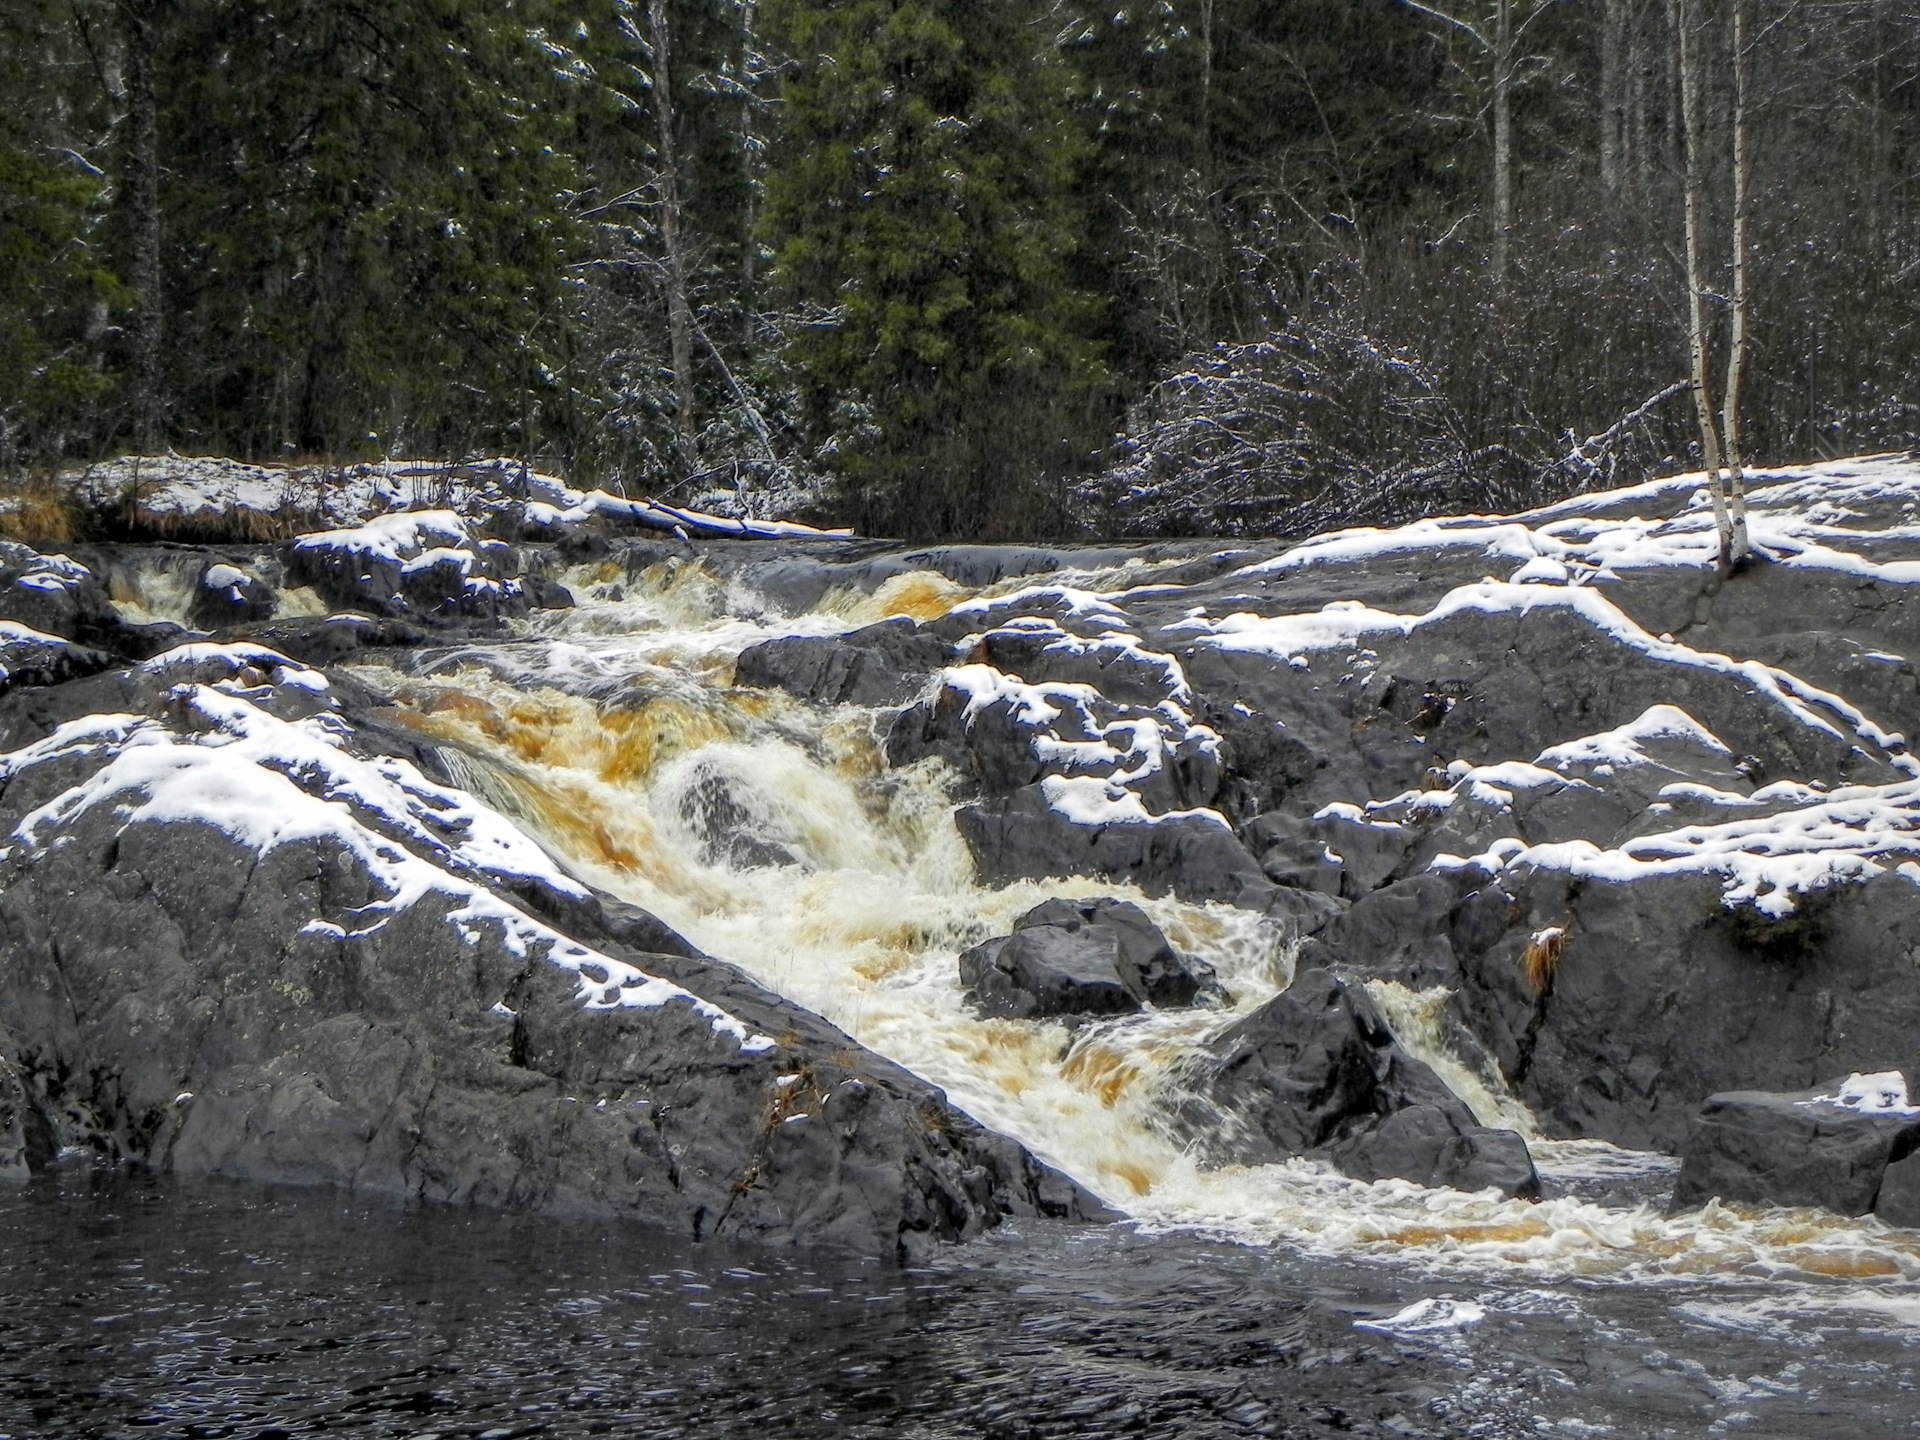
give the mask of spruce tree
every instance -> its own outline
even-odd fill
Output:
[[[1067,262],[1079,239],[1071,189],[1081,145],[1069,117],[1049,7],[1040,0],[1005,0],[985,7],[961,0],[774,0],[764,14],[791,61],[782,85],[782,129],[766,184],[766,220],[782,295],[793,310],[787,353],[813,435],[836,474],[848,516],[865,530],[972,536],[1018,534],[1054,520],[1058,476],[1078,461],[1102,417],[1094,404],[1101,369],[1086,336],[1089,303],[1069,285]]]

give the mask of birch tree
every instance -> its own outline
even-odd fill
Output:
[[[1521,42],[1527,30],[1550,9],[1555,0],[1485,0],[1485,9],[1477,15],[1458,8],[1451,10],[1420,0],[1403,0],[1409,7],[1463,37],[1486,60],[1492,153],[1492,270],[1495,283],[1505,283],[1513,218],[1512,98],[1522,61]]]
[[[1747,56],[1743,0],[1733,0],[1731,141],[1732,201],[1731,228],[1732,268],[1727,375],[1717,415],[1712,389],[1703,231],[1707,222],[1708,194],[1704,151],[1705,108],[1702,45],[1704,26],[1696,19],[1695,0],[1671,0],[1678,66],[1684,164],[1683,209],[1690,374],[1723,571],[1730,571],[1750,556],[1738,423],[1740,391],[1744,376],[1747,342]]]

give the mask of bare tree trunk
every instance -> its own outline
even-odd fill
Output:
[[[739,128],[745,189],[742,241],[741,276],[745,315],[742,343],[750,352],[754,342],[753,325],[757,282],[759,173],[752,78],[757,61],[756,0],[739,0],[739,20],[738,77],[741,89]]]
[[[141,454],[153,453],[159,442],[161,411],[159,375],[163,320],[161,289],[161,228],[158,189],[159,165],[154,59],[156,6],[153,0],[121,0],[126,45],[130,168],[128,188],[132,234],[131,280],[135,304],[133,347],[133,435],[135,447]]]
[[[661,207],[660,229],[667,267],[669,339],[676,403],[675,427],[682,440],[691,440],[694,422],[693,351],[693,319],[688,290],[688,273],[681,197],[678,187],[674,110],[671,88],[671,29],[666,0],[649,0],[649,38],[653,56],[651,89],[658,132],[660,175],[657,183]]]
[[[1511,152],[1511,87],[1514,63],[1512,0],[1495,0],[1492,90],[1493,158],[1494,166],[1493,273],[1496,284],[1504,284],[1508,261],[1509,233],[1512,225]]]
[[[1699,66],[1689,0],[1670,0],[1676,38],[1684,165],[1683,205],[1688,301],[1688,332],[1691,380],[1712,504],[1722,570],[1730,569],[1733,559],[1733,530],[1721,478],[1721,449],[1711,394],[1700,236],[1704,195],[1698,131],[1701,107]]]
[[[1214,62],[1213,25],[1214,13],[1214,0],[1200,0],[1201,84],[1200,89],[1199,122],[1200,169],[1205,187],[1211,188],[1211,78]]]
[[[1621,185],[1625,106],[1623,95],[1623,58],[1628,0],[1605,0],[1602,34],[1599,118],[1600,122],[1599,153],[1601,183],[1606,192],[1617,194]]]
[[[1732,258],[1730,335],[1722,417],[1728,476],[1730,512],[1730,563],[1738,564],[1750,554],[1739,423],[1739,405],[1747,351],[1748,296],[1747,269],[1750,158],[1747,131],[1749,72],[1746,27],[1745,0],[1731,0],[1732,6]]]
[[[1626,144],[1632,156],[1631,167],[1634,175],[1636,199],[1644,205],[1652,194],[1652,153],[1650,144],[1647,102],[1647,77],[1648,59],[1642,45],[1643,33],[1636,14],[1630,13],[1628,37],[1629,74],[1628,85],[1628,111],[1624,129]]]

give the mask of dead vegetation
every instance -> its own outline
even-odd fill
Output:
[[[1523,975],[1535,996],[1541,995],[1550,987],[1570,938],[1565,928],[1556,926],[1543,929],[1532,936],[1521,954],[1520,962]]]

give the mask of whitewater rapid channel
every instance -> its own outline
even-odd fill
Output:
[[[1312,1162],[1207,1168],[1162,1124],[1184,1055],[1286,987],[1293,937],[1259,913],[1157,898],[1087,879],[983,887],[956,826],[954,777],[935,761],[892,769],[880,750],[887,711],[817,706],[733,683],[739,652],[776,635],[834,634],[898,614],[926,620],[982,595],[931,571],[897,574],[871,591],[837,590],[797,615],[689,556],[632,573],[612,560],[563,574],[577,607],[536,616],[515,637],[359,661],[355,673],[393,701],[390,718],[442,746],[460,782],[511,817],[581,879],[650,910],[694,942],[943,1088],[956,1105],[1061,1168],[1129,1218],[1114,1228],[1019,1222],[911,1270],[686,1244],[599,1221],[463,1214],[265,1187],[210,1185],[188,1197],[142,1175],[71,1174],[0,1199],[0,1392],[0,1435],[194,1434],[567,1435],[1035,1435],[1886,1436],[1920,1433],[1909,1355],[1920,1340],[1920,1235],[1814,1211],[1723,1208],[1666,1216],[1671,1158],[1545,1137],[1500,1081],[1447,1052],[1436,1017],[1445,993],[1372,987],[1397,1036],[1487,1122],[1526,1135],[1547,1192],[1539,1203],[1348,1179]],[[981,1019],[966,1002],[954,961],[1049,895],[1131,898],[1221,981],[1224,1004],[1085,1023]],[[1151,580],[1138,565],[1048,576],[1092,592]]]

